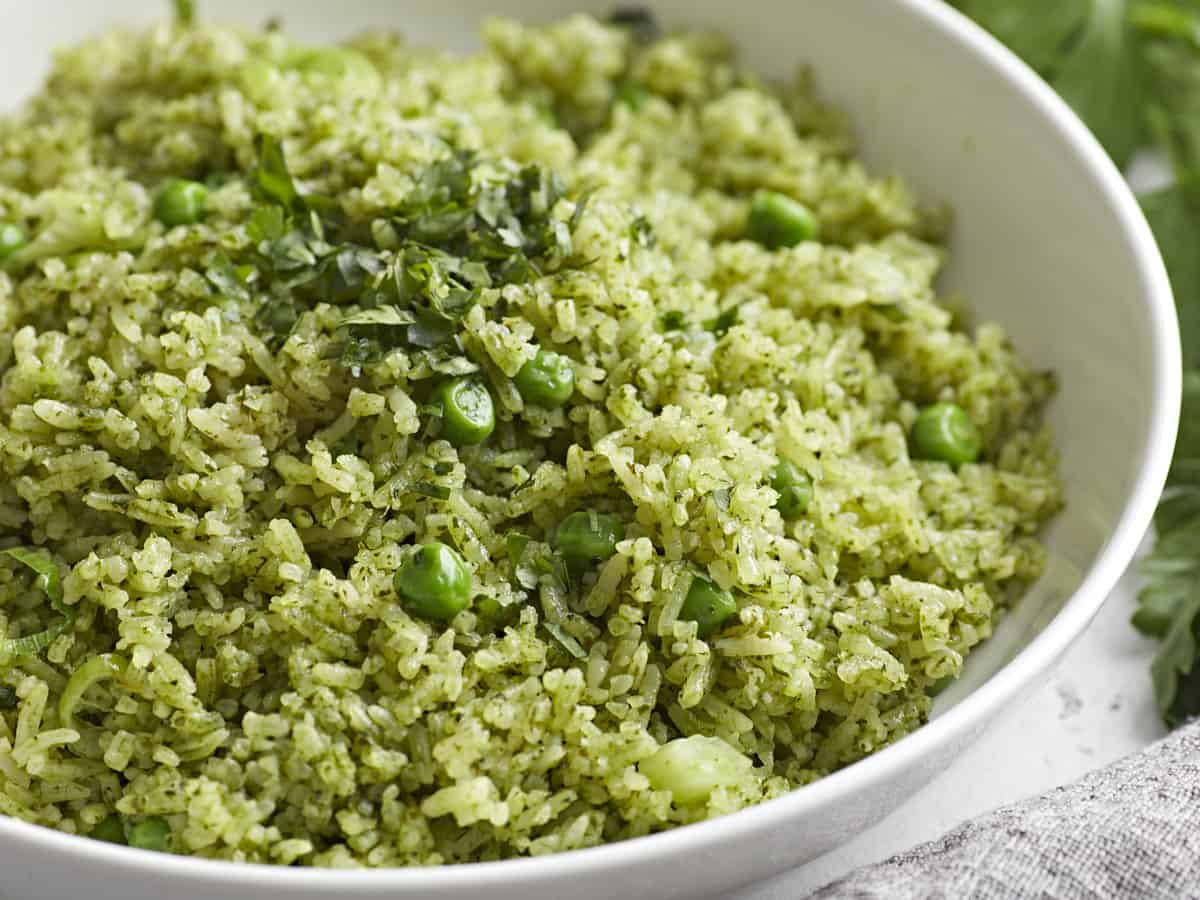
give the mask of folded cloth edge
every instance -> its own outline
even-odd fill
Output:
[[[1057,900],[1140,900],[1200,898],[1200,724],[1186,726],[1152,746],[1046,794],[1006,806],[962,824],[941,837],[879,863],[863,867],[811,894],[811,900],[939,900],[1002,900],[1006,898],[1051,898]]]

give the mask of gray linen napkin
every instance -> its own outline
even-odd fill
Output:
[[[1000,809],[960,826],[939,839],[853,873],[811,895],[812,900],[998,900],[1002,898],[1046,898],[1052,900],[1142,900],[1200,898],[1200,723],[1193,723],[1147,749],[1042,796]]]

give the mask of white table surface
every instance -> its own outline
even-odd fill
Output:
[[[1165,733],[1154,706],[1148,670],[1156,643],[1140,636],[1129,623],[1137,585],[1137,575],[1128,572],[1085,634],[1076,642],[1055,672],[1021,704],[1007,713],[945,773],[891,816],[842,847],[805,866],[733,895],[732,900],[794,900],[859,866],[879,860],[940,835],[965,819],[1070,781],[1149,744]]]

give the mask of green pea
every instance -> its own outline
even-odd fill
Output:
[[[201,183],[183,179],[174,179],[167,182],[159,191],[155,198],[154,209],[156,217],[167,227],[194,224],[203,218],[209,190]]]
[[[616,544],[624,538],[625,531],[622,522],[614,516],[592,510],[575,512],[566,517],[560,524],[553,535],[552,542],[571,568],[580,569],[611,557],[615,551]]]
[[[535,357],[525,363],[515,376],[514,382],[523,399],[528,403],[550,409],[561,407],[572,397],[575,385],[575,373],[569,359],[561,354],[539,349]]]
[[[773,472],[772,487],[779,495],[775,507],[786,521],[796,519],[803,515],[813,497],[813,485],[808,475],[796,467],[790,460],[780,459]]]
[[[761,190],[755,193],[751,203],[746,225],[746,231],[749,238],[769,249],[792,247],[802,242],[815,239],[819,230],[817,218],[810,209],[792,198],[777,192]]]
[[[129,846],[140,849],[161,852],[165,852],[170,848],[171,830],[169,825],[164,819],[157,817],[152,817],[143,820],[130,827],[128,834],[128,842]]]
[[[914,455],[921,459],[946,462],[954,466],[977,461],[982,448],[982,437],[978,429],[964,410],[955,403],[938,403],[922,409],[912,429],[912,442]]]
[[[679,616],[682,620],[697,622],[697,637],[706,638],[714,632],[737,611],[737,603],[732,593],[719,587],[705,578],[696,575],[693,579]]]
[[[495,428],[495,414],[493,400],[486,386],[478,381],[466,377],[452,379],[444,383],[437,392],[443,411],[441,436],[455,446],[476,445],[487,439]]]
[[[123,823],[119,815],[111,814],[94,827],[89,836],[94,839],[117,844],[126,844],[127,840]]]
[[[412,557],[403,564],[394,577],[394,587],[410,611],[423,618],[447,621],[469,605],[472,592],[471,574],[462,558],[451,547],[439,542],[422,545]]]
[[[4,260],[28,244],[29,240],[28,233],[20,226],[11,222],[0,222],[0,261]]]

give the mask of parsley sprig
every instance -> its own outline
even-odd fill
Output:
[[[1159,242],[1173,284],[1181,329],[1185,367],[1183,419],[1166,493],[1156,514],[1156,545],[1141,566],[1146,579],[1132,622],[1138,629],[1162,641],[1151,668],[1156,698],[1163,719],[1173,727],[1200,714],[1200,311],[1200,0],[954,0],[954,5],[986,27],[1020,55],[1069,101],[1119,165],[1126,166],[1137,152],[1151,148],[1165,155],[1176,174],[1171,186],[1141,195],[1141,204]]]

